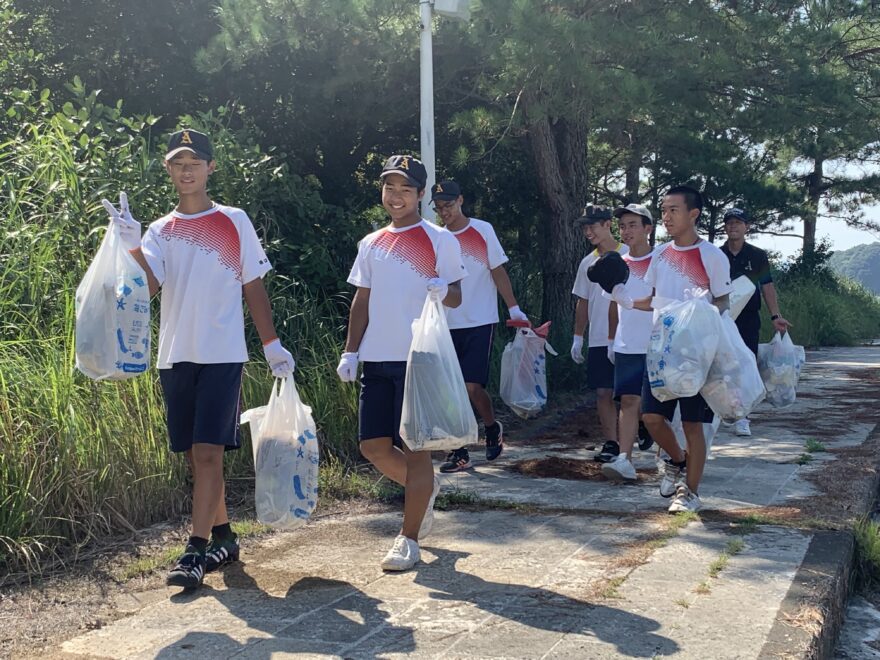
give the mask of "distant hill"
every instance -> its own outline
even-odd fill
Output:
[[[859,245],[844,251],[834,252],[829,261],[829,266],[837,273],[848,277],[861,283],[876,294],[880,295],[880,241],[875,243]]]

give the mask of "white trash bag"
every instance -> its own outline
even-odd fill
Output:
[[[413,322],[413,337],[407,361],[400,429],[400,436],[411,451],[447,451],[478,442],[478,430],[442,304],[427,297],[420,318]]]
[[[502,399],[516,415],[525,419],[537,416],[543,409],[547,402],[546,361],[545,350],[555,356],[556,352],[545,339],[549,331],[550,321],[537,328],[527,327],[517,327],[514,339],[506,345],[501,359],[500,394]]]
[[[805,361],[804,347],[794,345],[789,333],[782,335],[778,331],[768,344],[760,344],[758,348],[758,368],[767,392],[767,400],[772,406],[780,408],[792,405],[796,399],[796,389],[801,369]]]
[[[117,227],[111,221],[94,259],[76,290],[75,299],[76,322],[75,327],[75,347],[76,367],[88,377],[97,380],[121,380],[134,377],[148,370],[150,355],[150,299],[146,274],[122,244]]]
[[[291,530],[304,525],[316,507],[318,494],[319,450],[315,426],[310,407],[304,404],[299,397],[293,377],[275,380],[268,405],[245,411],[240,418],[241,424],[250,423],[255,469],[255,501],[257,520],[276,529]]]
[[[704,383],[717,350],[720,327],[720,318],[717,308],[704,297],[701,291],[695,291],[690,298],[684,301],[674,301],[657,311],[646,357],[646,369],[652,393],[658,400],[664,401],[696,395]]]
[[[710,455],[711,449],[721,421],[717,415],[714,415],[712,423],[703,423],[703,429],[706,446],[706,453],[707,457]],[[679,445],[682,449],[687,449],[687,443],[682,424],[680,414],[680,408],[677,405],[672,422],[670,424]],[[661,450],[661,454],[668,456],[665,452]]]
[[[765,390],[754,355],[744,342],[734,321],[726,312],[721,316],[719,339],[716,354],[700,393],[718,418],[728,423],[747,417],[757,404],[764,399]]]

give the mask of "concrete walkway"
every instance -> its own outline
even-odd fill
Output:
[[[193,595],[169,589],[131,594],[119,605],[129,616],[71,640],[46,655],[74,658],[400,658],[702,658],[812,657],[820,652],[832,626],[835,576],[846,571],[850,555],[842,543],[815,528],[834,525],[866,510],[876,486],[878,399],[879,348],[810,351],[797,405],[779,412],[763,406],[753,418],[753,438],[737,438],[723,429],[715,442],[702,490],[708,511],[693,521],[667,515],[654,476],[628,486],[601,481],[527,477],[504,467],[517,461],[556,456],[577,461],[592,455],[568,437],[557,444],[526,442],[508,448],[499,465],[478,464],[473,471],[444,478],[444,490],[493,500],[492,504],[438,512],[434,532],[422,543],[423,562],[412,572],[384,575],[378,565],[399,526],[399,514],[382,514],[328,518],[244,550],[244,562],[207,578],[205,587]],[[802,458],[809,437],[831,449]],[[654,458],[642,452],[638,465],[651,467]]]

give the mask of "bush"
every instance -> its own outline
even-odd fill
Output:
[[[153,132],[155,117],[124,117],[120,106],[106,106],[74,80],[70,100],[57,107],[48,93],[28,89],[7,91],[8,108],[0,154],[4,174],[0,188],[0,320],[0,565],[9,570],[36,564],[41,557],[64,544],[82,545],[94,537],[172,517],[188,507],[184,460],[168,451],[163,406],[156,371],[124,383],[94,383],[74,370],[74,291],[99,243],[107,218],[98,200],[128,190],[136,217],[146,219],[164,216],[175,200],[160,163],[161,141]],[[323,207],[316,186],[291,174],[242,130],[232,131],[225,110],[184,119],[210,131],[223,160],[211,183],[219,199],[247,208],[268,239],[269,254],[279,267],[267,281],[279,333],[298,358],[297,379],[304,399],[312,405],[326,452],[348,463],[355,456],[356,388],[339,383],[333,370],[343,336],[345,300],[325,295],[318,286],[337,287],[340,258],[334,251],[315,252],[310,245],[341,245],[353,251],[355,243],[326,238],[320,221],[310,234],[303,224],[334,216],[335,210]],[[272,382],[258,348],[251,354],[260,356],[245,372],[243,396],[246,406],[265,405]],[[250,477],[254,473],[248,444],[227,461],[229,476]],[[287,248],[295,234],[299,251]]]

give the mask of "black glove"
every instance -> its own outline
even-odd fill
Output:
[[[629,269],[626,263],[622,258],[619,252],[615,251],[609,251],[604,254],[587,269],[587,276],[589,280],[598,284],[605,291],[610,294],[616,285],[623,284],[627,282],[629,275]]]

